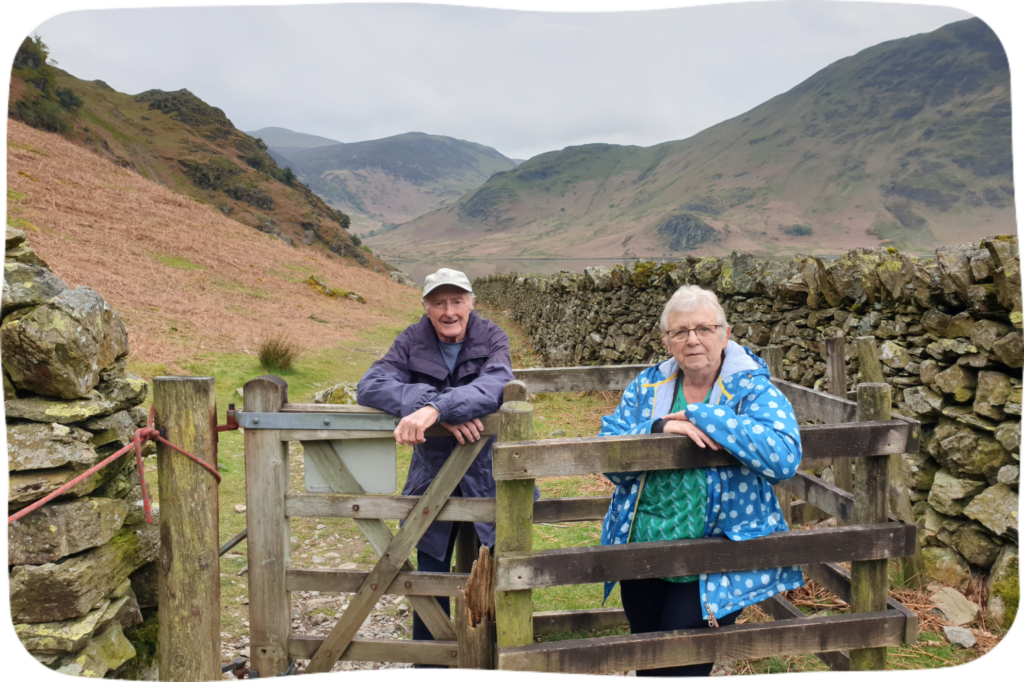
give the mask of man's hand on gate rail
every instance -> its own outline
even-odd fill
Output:
[[[481,434],[484,428],[481,420],[477,418],[460,424],[452,425],[446,422],[441,422],[441,425],[447,429],[453,434],[460,444],[470,443],[475,442],[481,438]]]
[[[432,406],[427,405],[401,419],[394,432],[396,442],[400,445],[425,443],[425,430],[436,424],[440,415],[439,411]]]

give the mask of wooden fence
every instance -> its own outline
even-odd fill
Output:
[[[779,380],[772,381],[791,401],[799,421],[820,423],[801,427],[804,469],[825,463],[857,462],[850,492],[803,471],[776,486],[780,499],[798,498],[790,513],[834,516],[839,527],[785,532],[739,543],[719,538],[532,551],[532,524],[602,520],[608,507],[607,497],[533,499],[534,480],[540,477],[738,464],[726,451],[710,452],[672,434],[533,440],[533,408],[526,400],[526,389],[534,393],[623,389],[645,366],[515,370],[500,411],[483,419],[485,436],[498,435],[493,457],[497,499],[449,497],[485,440],[457,447],[424,496],[366,495],[333,449],[332,441],[348,438],[392,438],[396,418],[364,407],[288,403],[286,382],[272,375],[254,379],[244,387],[245,410],[237,416],[245,430],[251,667],[264,677],[285,671],[292,659],[310,659],[307,672],[329,671],[337,660],[393,662],[540,671],[603,673],[813,652],[834,669],[882,669],[886,647],[915,642],[918,622],[913,613],[886,595],[886,560],[915,554],[916,526],[887,515],[889,457],[918,450],[919,423],[890,415],[889,388],[884,384],[861,384],[857,403]],[[852,606],[849,615],[807,618],[781,594],[761,603],[775,622],[534,644],[534,636],[566,631],[603,629],[627,624],[621,608],[533,613],[532,589],[553,586],[782,566],[801,565],[805,573]],[[497,523],[493,571],[495,638],[475,635],[462,599],[473,551],[467,534],[459,533],[455,574],[411,571],[408,555],[434,520]],[[289,568],[289,518],[353,518],[381,558],[372,571]],[[405,594],[437,641],[361,639],[355,636],[382,594]],[[291,635],[291,590],[354,593],[334,629],[326,639]],[[288,442],[299,441],[335,494],[289,493]],[[455,596],[455,627],[432,597]],[[393,536],[385,519],[405,519],[404,527]],[[449,435],[436,426],[427,435]],[[836,563],[852,561],[850,573]]]

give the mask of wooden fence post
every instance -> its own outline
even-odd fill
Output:
[[[288,665],[287,640],[291,633],[291,604],[285,581],[285,572],[290,560],[289,523],[284,511],[284,502],[289,483],[288,458],[288,443],[282,441],[278,429],[245,429],[247,526],[249,530],[248,553],[248,570],[251,668],[258,671],[260,677],[270,677],[286,671]],[[247,382],[243,388],[245,413],[279,413],[287,401],[287,382],[277,376],[265,375]]]
[[[772,378],[783,379],[783,370],[782,366],[783,352],[781,346],[773,345],[767,347],[762,350],[761,356],[768,366]],[[780,486],[773,486],[784,520],[788,526],[792,526],[792,519],[791,496],[787,491]]]
[[[496,482],[496,535],[495,546],[496,556],[499,561],[502,555],[509,552],[528,551],[532,549],[534,479],[516,480],[500,480]],[[495,593],[495,612],[498,647],[524,645],[533,643],[533,614],[532,591],[530,589]],[[505,402],[500,411],[499,442],[514,442],[534,439],[534,411],[531,405],[522,401]]]
[[[495,634],[494,611],[493,570],[489,549],[480,547],[479,558],[473,564],[465,590],[460,590],[455,600],[455,617],[459,654],[459,668],[495,669]]]
[[[885,457],[864,457],[857,459],[854,486],[854,524],[884,524],[887,520],[888,464]],[[851,563],[851,612],[858,613],[887,610],[887,559],[865,561],[855,561]],[[884,421],[891,419],[891,398],[889,386],[884,383],[861,383],[857,388],[858,402],[857,415],[858,421]],[[886,647],[864,649],[850,649],[851,670],[884,670],[886,666]]]
[[[481,544],[472,522],[460,522],[458,526],[455,548],[455,563],[454,570],[458,573],[466,573],[470,572],[478,555]],[[525,383],[520,380],[513,380],[505,385],[503,392],[503,403],[518,401],[527,401],[527,391]]]
[[[903,523],[916,524],[909,495],[909,487],[905,480],[902,455],[894,454],[889,456],[888,491],[890,509]],[[861,365],[861,373],[865,382],[883,382],[884,378],[878,358],[878,351],[873,337],[859,337],[858,342],[858,353]],[[915,555],[900,558],[900,565],[904,580],[914,589],[923,589],[926,583],[924,562],[919,539],[915,544]]]
[[[157,451],[160,508],[159,597],[158,653],[160,660],[160,679],[176,682],[195,682],[220,678],[220,591],[218,487],[216,479],[200,466],[163,444],[158,444]],[[167,440],[216,468],[215,440],[216,410],[213,377],[156,377],[153,382],[155,426]]]
[[[828,379],[830,394],[843,399],[847,399],[847,381],[845,361],[845,341],[842,335],[825,340],[825,350],[826,372]],[[852,492],[853,486],[852,462],[846,458],[838,458],[833,461],[833,472],[836,486],[848,492]]]

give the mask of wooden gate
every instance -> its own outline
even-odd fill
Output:
[[[601,520],[607,510],[607,497],[532,499],[534,478],[549,476],[737,464],[725,451],[710,453],[670,434],[533,441],[533,408],[525,402],[526,393],[621,390],[646,366],[625,366],[514,370],[517,381],[508,384],[501,412],[483,418],[485,436],[498,435],[493,459],[498,499],[449,497],[484,441],[458,447],[423,497],[366,495],[333,450],[330,441],[347,438],[393,438],[395,417],[364,407],[288,403],[286,382],[274,376],[259,377],[244,386],[245,410],[237,418],[245,430],[251,667],[264,677],[285,671],[292,659],[310,659],[307,672],[328,671],[337,660],[417,663],[471,667],[492,659],[500,669],[600,673],[813,652],[835,669],[876,669],[884,667],[885,648],[916,640],[917,620],[912,612],[886,596],[886,560],[914,554],[917,528],[887,515],[887,456],[918,451],[919,424],[904,418],[890,419],[887,385],[864,384],[857,403],[779,380],[773,380],[793,404],[798,420],[825,423],[801,428],[805,464],[856,460],[857,476],[851,494],[803,471],[777,487],[838,520],[839,528],[787,532],[741,543],[712,539],[531,551],[532,524]],[[535,635],[626,625],[621,608],[533,614],[532,588],[800,564],[810,577],[851,605],[852,614],[810,619],[779,594],[760,604],[777,622],[708,629],[534,644]],[[432,597],[458,597],[468,578],[469,559],[475,556],[467,534],[459,533],[455,574],[412,571],[407,557],[434,520],[497,523],[494,567],[496,655],[482,656],[455,638],[463,613],[456,608],[456,628]],[[289,568],[289,517],[352,517],[381,558],[372,571]],[[436,639],[432,642],[362,639],[354,636],[382,594],[405,594]],[[291,636],[290,590],[355,593],[327,639]],[[335,494],[288,493],[288,442],[299,441]],[[384,519],[405,519],[402,530],[393,537]],[[852,560],[852,575],[836,564]],[[436,426],[427,436],[449,434]]]

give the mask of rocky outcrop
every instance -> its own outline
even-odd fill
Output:
[[[910,257],[891,248],[855,249],[832,261],[799,255],[788,262],[764,261],[744,253],[667,262],[640,261],[614,268],[596,267],[544,277],[498,274],[476,279],[472,285],[480,301],[506,311],[529,338],[546,366],[652,363],[666,356],[658,323],[664,303],[681,284],[694,284],[716,291],[732,326],[732,339],[758,352],[770,344],[784,348],[783,379],[827,391],[824,339],[839,335],[876,337],[883,374],[892,387],[894,408],[923,423],[921,452],[905,456],[905,472],[925,544],[924,555],[930,577],[964,588],[975,573],[997,565],[1002,552],[1017,545],[1021,398],[1024,351],[1018,242],[1015,236],[995,236],[974,243],[938,248],[935,258]],[[859,361],[848,345],[847,386],[860,382]]]
[[[87,287],[68,288],[32,250],[23,233],[8,227],[0,334],[8,440],[9,514],[52,492],[129,443],[148,415],[139,405],[147,398],[148,386],[143,380],[126,373],[128,339],[122,320],[97,292]],[[136,459],[128,454],[81,481],[66,494],[8,526],[10,598],[15,629],[24,646],[43,664],[62,673],[101,678],[135,657],[135,650],[123,631],[135,632],[144,619],[129,577],[154,566],[159,542],[159,525],[144,523]]]

